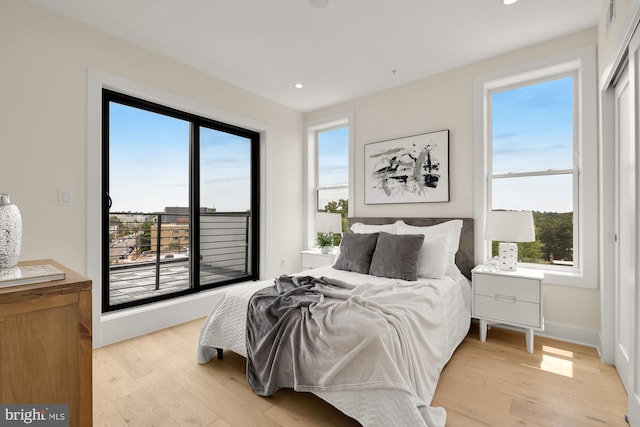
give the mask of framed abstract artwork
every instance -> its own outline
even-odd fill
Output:
[[[449,129],[435,132],[367,144],[364,146],[365,164],[365,204],[411,203],[434,202],[449,202]]]

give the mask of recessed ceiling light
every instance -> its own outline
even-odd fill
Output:
[[[517,2],[519,0],[502,0],[502,3],[505,5],[511,5]]]
[[[296,83],[295,82],[294,87],[298,89],[301,89],[305,86],[301,83]]]
[[[326,8],[328,4],[328,0],[309,0],[310,5],[315,8],[320,9]]]

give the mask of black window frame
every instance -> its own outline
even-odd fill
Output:
[[[260,133],[255,131],[243,128],[132,96],[108,89],[102,88],[102,133],[101,146],[102,157],[101,186],[102,190],[101,221],[102,306],[103,313],[152,303],[175,298],[230,284],[258,280],[259,276],[260,216]],[[190,279],[189,288],[180,291],[111,305],[110,300],[109,235],[108,231],[110,218],[109,211],[111,201],[109,195],[109,121],[110,111],[109,106],[111,102],[183,120],[190,122],[189,173],[189,198],[190,210],[189,214],[190,252]],[[202,127],[247,138],[251,141],[251,175],[250,179],[251,195],[251,217],[249,231],[250,235],[249,256],[250,273],[246,276],[224,280],[212,283],[201,284],[198,263],[192,260],[200,260],[200,131]]]

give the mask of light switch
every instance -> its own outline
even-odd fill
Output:
[[[58,204],[62,206],[71,206],[72,204],[72,192],[69,190],[58,190]]]

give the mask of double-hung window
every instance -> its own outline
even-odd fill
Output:
[[[510,70],[476,78],[476,216],[478,223],[477,246],[480,259],[487,259],[497,254],[497,242],[486,241],[482,233],[487,212],[504,210],[533,211],[536,238],[535,242],[519,243],[520,263],[528,267],[546,270],[549,282],[594,287],[596,282],[597,196],[597,178],[595,54],[592,49],[585,49]]]
[[[353,160],[353,138],[351,128],[351,113],[337,118],[323,120],[307,124],[307,174],[306,178],[307,186],[306,208],[307,240],[306,244],[310,247],[315,245],[315,217],[317,212],[341,213],[343,220],[343,231],[346,226],[349,213],[349,204],[353,202],[353,168],[351,164]]]
[[[317,179],[316,196],[317,200],[316,205],[318,211],[334,211],[340,209],[348,210],[349,191],[348,138],[348,126],[341,126],[337,128],[317,132]]]

